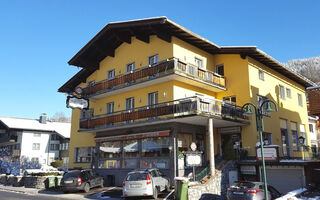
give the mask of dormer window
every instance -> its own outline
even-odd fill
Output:
[[[126,67],[126,72],[129,73],[133,73],[135,70],[135,63],[133,62],[134,63],[127,64]]]
[[[148,65],[152,65],[150,66],[157,64],[158,64],[159,61],[158,54],[148,57]]]

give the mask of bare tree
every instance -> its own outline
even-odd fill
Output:
[[[71,122],[71,118],[70,117],[66,117],[64,113],[65,112],[56,112],[50,119],[50,121],[57,122]]]

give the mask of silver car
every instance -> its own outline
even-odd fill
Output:
[[[232,184],[232,186],[228,188],[227,193],[227,199],[230,200],[236,200],[240,199],[247,200],[263,200],[265,199],[264,190],[264,183],[262,182],[257,182],[241,181],[239,182],[237,181]],[[268,199],[271,200],[280,197],[281,195],[275,188],[269,185],[268,186]]]
[[[169,190],[170,186],[170,182],[168,178],[163,177],[161,173],[158,169],[154,168],[150,169],[146,169],[136,170],[128,173],[128,174],[123,182],[123,197],[127,198],[131,197],[146,196],[150,196],[154,198],[155,200],[158,196],[159,191],[160,192]]]

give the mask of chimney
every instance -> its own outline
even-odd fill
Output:
[[[39,119],[40,123],[45,124],[46,124],[46,116],[47,118],[46,113],[42,113],[40,116],[40,121]]]

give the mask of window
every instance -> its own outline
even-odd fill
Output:
[[[40,143],[33,143],[32,146],[32,150],[40,150]]]
[[[125,168],[137,168],[138,166],[138,160],[136,159],[139,153],[138,144],[138,140],[128,140],[123,142],[124,159],[123,166]]]
[[[268,99],[268,98],[263,96],[257,95],[258,105],[258,107],[260,107],[264,101]],[[270,113],[269,113],[265,111],[267,108],[267,103],[264,103],[262,110],[262,114],[265,116],[266,116],[270,117]]]
[[[120,160],[122,153],[121,142],[119,141],[114,141],[110,142],[104,142],[100,143],[99,148],[99,168],[120,168]],[[128,147],[126,148],[131,148],[129,147]]]
[[[148,104],[149,106],[153,105],[158,104],[158,92],[152,92],[154,93],[149,93],[148,96]]]
[[[309,130],[312,134],[314,132],[313,125],[311,124],[309,124]]]
[[[126,110],[130,110],[133,111],[134,107],[134,97],[130,97],[132,98],[127,98],[126,101]]]
[[[281,99],[285,99],[285,93],[284,86],[280,85],[279,86],[279,95]]]
[[[33,157],[32,159],[31,157],[31,162],[35,163],[39,163],[39,158],[37,157]]]
[[[223,76],[224,76],[224,65],[217,65],[215,68],[215,72],[220,75]]]
[[[93,80],[88,82],[88,86],[92,86],[95,85],[95,81]]]
[[[41,137],[41,134],[39,133],[35,133],[34,132],[33,137]]]
[[[107,79],[110,80],[114,78],[115,76],[115,69],[108,71],[107,74]]]
[[[293,150],[296,151],[300,150],[299,149],[298,133],[297,129],[298,127],[297,128],[297,124],[296,122],[292,122],[290,123],[291,125],[292,141]]]
[[[264,81],[264,72],[262,70],[258,70],[259,79]]]
[[[56,134],[52,134],[51,136],[51,140],[55,141],[53,140],[59,140],[59,136]]]
[[[286,96],[289,98],[291,98],[291,90],[288,88],[286,88]]]
[[[114,112],[114,102],[109,102],[111,103],[107,103],[106,106],[106,114],[110,114]]]
[[[127,64],[126,67],[126,71],[127,73],[131,73],[135,71],[135,63],[129,63],[131,64]]]
[[[50,144],[50,150],[55,151],[59,150],[59,144]]]
[[[299,106],[303,106],[302,97],[302,95],[300,94],[298,94],[298,104]]]
[[[196,67],[200,68],[201,69],[205,68],[204,67],[203,65],[203,61],[201,59],[197,58],[195,58],[195,63]]]
[[[273,144],[272,139],[272,134],[267,132],[263,132],[263,141],[265,142],[264,145],[272,145]]]
[[[75,162],[80,163],[86,163],[91,162],[93,149],[95,147],[83,147],[79,148],[75,148],[74,154],[76,155],[74,156]]]
[[[223,97],[223,101],[228,102],[226,103],[234,104],[235,106],[236,102],[236,96],[229,96],[227,97]]]
[[[306,134],[305,127],[302,123],[300,126],[300,135],[305,138],[304,143],[305,146],[309,145],[308,144],[308,139]]]
[[[148,65],[152,65],[150,66],[157,64],[158,62],[158,54],[151,56],[148,58]]]

